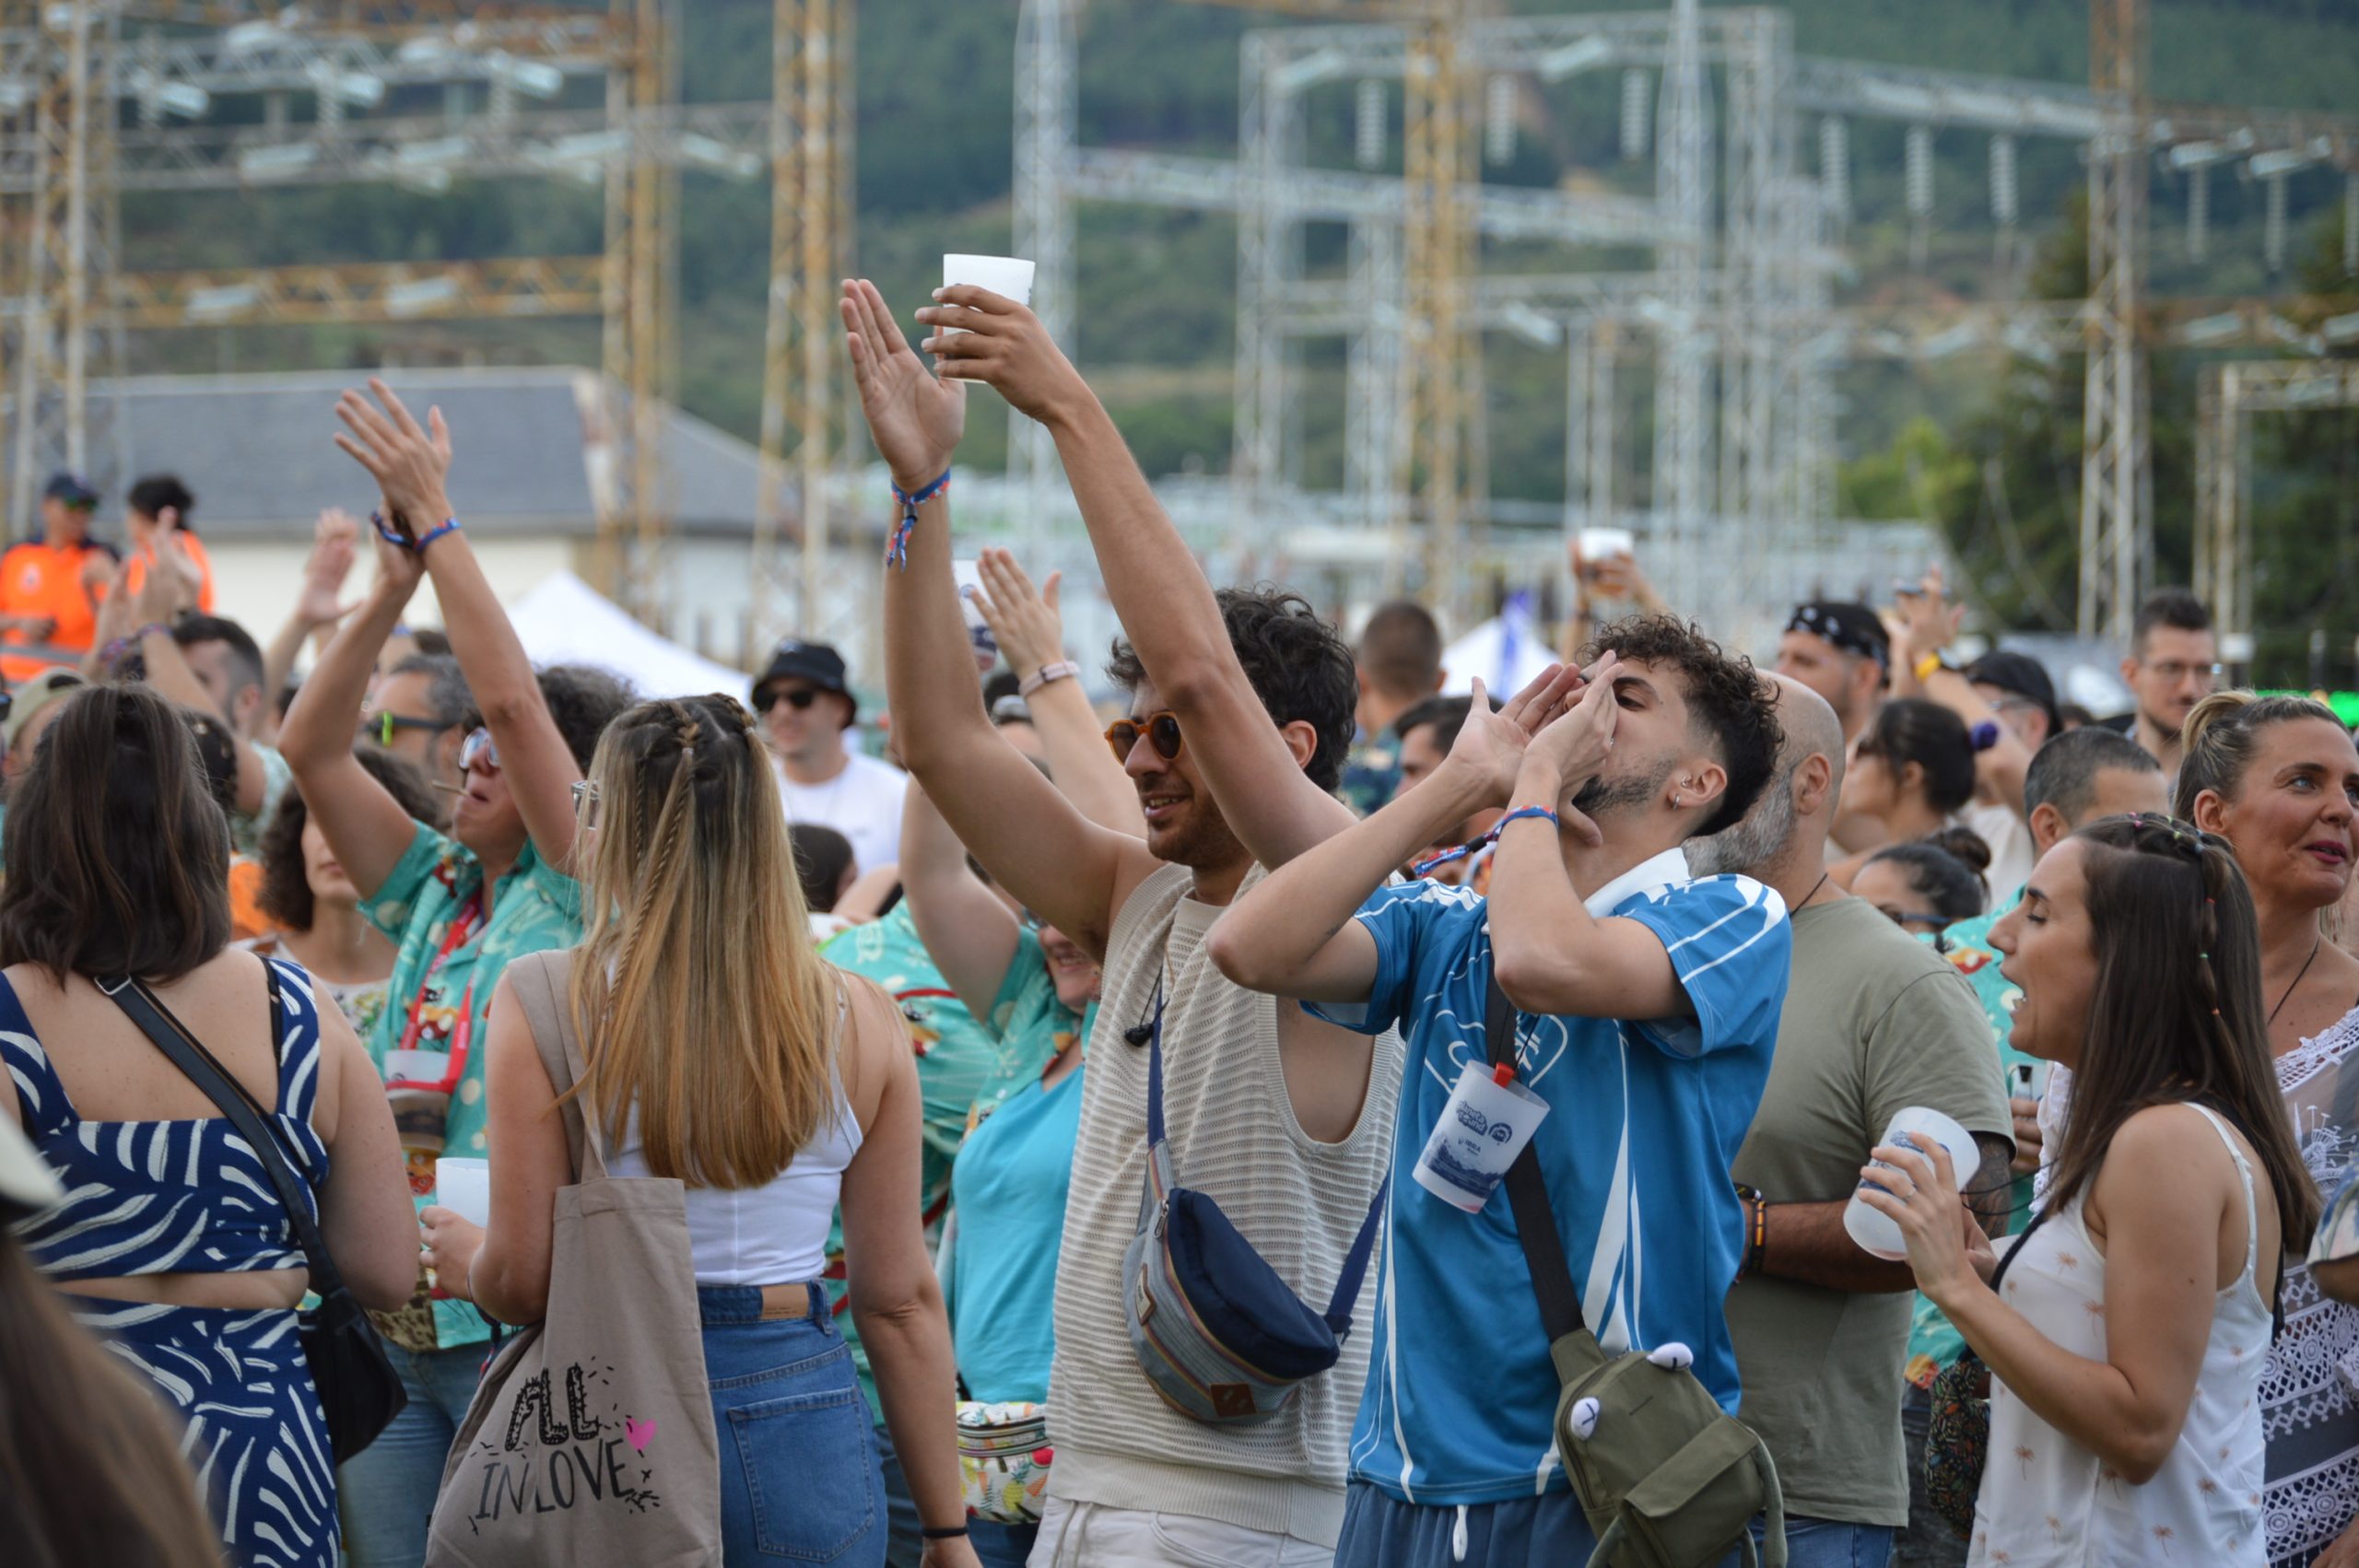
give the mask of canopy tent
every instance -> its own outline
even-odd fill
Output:
[[[1495,699],[1503,702],[1554,663],[1555,654],[1533,614],[1528,594],[1512,595],[1499,616],[1481,624],[1444,649],[1445,695],[1470,696],[1473,679],[1480,678]]]
[[[750,685],[747,674],[704,658],[649,629],[570,572],[561,569],[537,585],[509,608],[510,618],[527,654],[535,664],[575,663],[602,668],[628,681],[642,697],[677,697],[718,692],[744,698]]]

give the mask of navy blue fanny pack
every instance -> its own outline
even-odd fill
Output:
[[[1148,1124],[1149,1159],[1139,1226],[1124,1259],[1126,1323],[1134,1355],[1159,1396],[1182,1415],[1207,1424],[1246,1424],[1267,1420],[1285,1408],[1306,1380],[1335,1365],[1348,1335],[1389,1188],[1389,1176],[1380,1183],[1340,1272],[1325,1312],[1316,1312],[1276,1273],[1207,1194],[1178,1185],[1166,1134],[1160,1051],[1165,1000],[1158,990],[1149,1047]]]

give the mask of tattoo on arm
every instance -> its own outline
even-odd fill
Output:
[[[1998,1134],[1977,1132],[1974,1136],[1981,1157],[1979,1167],[1968,1184],[1963,1199],[1978,1220],[1986,1235],[1995,1238],[2005,1234],[2011,1211],[2012,1191],[2012,1148],[2008,1141]]]

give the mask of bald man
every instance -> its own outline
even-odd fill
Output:
[[[1739,871],[1777,890],[1790,907],[1795,934],[1790,983],[1766,1089],[1731,1171],[1762,1237],[1725,1304],[1742,1378],[1744,1419],[1767,1443],[1784,1487],[1794,1563],[1883,1562],[1912,1506],[1902,1431],[1903,1360],[1910,1327],[1913,1277],[1906,1262],[1878,1260],[1851,1241],[1841,1218],[1860,1165],[1900,1108],[1920,1105],[1944,1112],[1975,1134],[1981,1169],[1959,1173],[1962,1185],[2004,1192],[2012,1152],[2012,1117],[1989,1063],[1989,1032],[1973,990],[1947,962],[1825,877],[1825,841],[1840,790],[1845,737],[1833,708],[1801,681],[1772,675],[1784,740],[1772,779],[1743,822],[1687,849],[1696,875]]]

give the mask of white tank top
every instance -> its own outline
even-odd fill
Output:
[[[1994,1378],[1988,1457],[1975,1518],[1968,1568],[2143,1568],[2176,1563],[2190,1568],[2263,1568],[2268,1561],[2262,1507],[2265,1446],[2259,1391],[2271,1341],[2273,1316],[2256,1285],[2257,1223],[2251,1166],[2217,1116],[2199,1106],[2235,1159],[2242,1181],[2248,1228],[2244,1270],[2215,1299],[2214,1316],[2186,1422],[2160,1471],[2144,1485],[2132,1485],[2103,1465],[2095,1455],[2048,1424]],[[2073,1355],[2106,1360],[2105,1263],[2082,1221],[2085,1185],[2071,1203],[2023,1240],[2002,1283],[2003,1298],[2049,1340]]]
[[[770,1285],[816,1280],[821,1276],[843,1173],[862,1145],[863,1135],[838,1075],[829,1109],[815,1133],[777,1176],[758,1188],[734,1189],[688,1187],[684,1197],[696,1279],[699,1285]],[[622,1149],[609,1163],[610,1174],[620,1178],[652,1176],[646,1164],[635,1108],[627,1124]],[[837,1039],[842,1042],[845,1000],[839,992]]]

